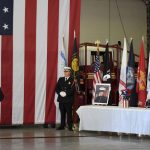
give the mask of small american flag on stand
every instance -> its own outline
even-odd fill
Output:
[[[101,75],[100,66],[99,51],[99,43],[101,42],[97,41],[95,42],[97,45],[97,51],[95,59],[94,72],[93,84],[93,88],[92,95],[93,95],[92,100],[92,105],[93,103],[95,98],[96,84],[97,83],[101,83]]]

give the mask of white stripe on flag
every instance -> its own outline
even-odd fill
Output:
[[[70,0],[66,0],[64,3],[64,0],[60,0],[60,4],[59,6],[63,7],[59,9],[61,9],[61,12],[63,12],[63,14],[59,14],[60,16],[60,20],[61,26],[59,23],[60,29],[62,26],[62,30],[65,38],[64,39],[64,46],[65,50],[66,58],[68,58],[68,51],[69,43],[68,45],[69,41],[69,24],[70,10]],[[68,63],[68,59],[66,59],[67,61]]]
[[[149,60],[148,69],[147,82],[147,91],[150,92],[150,51],[149,54]]]
[[[60,55],[61,51],[63,48],[64,47],[66,58],[69,58],[67,57],[68,55],[68,49],[69,33],[69,16],[70,4],[70,0],[65,0],[67,1],[61,0],[59,0],[59,27],[58,44],[58,64],[57,75],[57,79],[62,76],[64,76],[62,64],[62,61],[64,60],[60,59]],[[60,121],[60,115],[57,99],[57,94],[55,94],[55,98],[56,112],[56,123],[59,123]],[[63,35],[64,37],[64,43],[63,40]]]
[[[148,67],[147,80],[147,100],[150,99],[150,51],[149,54],[149,62]]]
[[[123,90],[126,90],[126,76],[127,62],[127,45],[126,38],[124,38],[124,46],[122,54],[122,58],[121,69],[120,74],[119,89],[119,106],[122,107],[123,107],[123,100],[122,95],[121,95]]]
[[[12,110],[12,124],[22,124],[23,122],[24,103],[24,44],[25,18],[25,0],[14,0],[14,6],[13,31],[13,87]],[[18,42],[19,40],[19,44]]]
[[[48,16],[48,0],[37,0],[37,11],[36,36],[36,76],[35,101],[35,123],[44,123],[45,119],[45,111],[46,93],[46,79],[47,61],[47,34]]]

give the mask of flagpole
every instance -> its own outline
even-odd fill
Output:
[[[74,40],[76,38],[76,34],[74,29]],[[77,71],[74,71],[74,78],[76,78],[75,73]]]
[[[98,40],[96,41],[95,42],[95,43],[97,47],[97,51],[99,54],[99,49],[100,41]]]

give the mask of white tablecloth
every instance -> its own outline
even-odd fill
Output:
[[[80,119],[79,130],[99,131],[107,131],[114,132],[129,133],[146,135],[150,135],[150,109],[142,108],[122,108],[111,106],[101,106],[89,105],[87,106],[82,106],[77,110],[77,114],[78,114]]]

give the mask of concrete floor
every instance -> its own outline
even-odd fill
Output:
[[[150,137],[146,136],[143,136],[139,138],[137,135],[123,135],[119,136],[115,133],[99,132],[89,132],[91,131],[86,132],[70,131],[66,130],[62,131],[59,131],[53,128],[44,128],[40,126],[36,127],[26,127],[0,128],[0,150],[93,150],[91,149],[98,150],[150,150]]]

